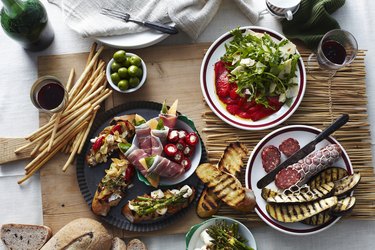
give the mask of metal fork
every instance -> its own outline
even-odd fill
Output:
[[[130,14],[126,13],[122,13],[121,11],[104,8],[103,8],[101,12],[101,14],[114,18],[116,18],[126,22],[133,22],[146,27],[160,31],[164,33],[171,34],[176,34],[179,32],[178,31],[175,27],[157,22],[143,21],[135,20],[130,18]]]

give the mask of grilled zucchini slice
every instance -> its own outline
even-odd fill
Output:
[[[351,175],[347,176],[335,182],[335,186],[334,193],[335,196],[343,196],[350,192],[351,191],[357,186],[360,181],[361,177],[359,172],[358,172]]]
[[[338,180],[343,178],[348,175],[346,169],[338,167],[330,167],[332,168],[328,168],[322,171],[316,175],[307,183],[310,187],[312,189],[314,189],[323,184],[330,182],[334,182]]]
[[[350,212],[353,208],[356,200],[354,196],[352,196],[339,200],[336,206],[333,207],[329,210],[327,210],[313,216],[302,221],[302,223],[310,225],[320,225],[324,224],[337,217],[343,216],[344,215]]]
[[[273,197],[269,197],[266,201],[270,203],[280,203],[278,204],[287,203],[302,203],[316,201],[316,200],[324,198],[328,196],[333,192],[334,186],[335,186],[333,182],[328,182],[330,183],[323,184],[314,189],[310,189],[312,190],[308,192],[301,192],[298,194],[279,194]]]
[[[336,217],[342,216],[350,212],[354,207],[356,200],[357,199],[353,196],[350,196],[338,201],[337,205],[332,209],[329,211],[331,216],[338,216]]]
[[[301,221],[326,210],[336,205],[338,201],[336,196],[324,199],[311,203],[301,204],[293,204],[289,205],[283,204],[267,204],[266,209],[270,216],[274,219],[281,222],[288,223],[292,223]]]
[[[280,194],[279,193],[279,192],[272,190],[268,188],[263,188],[261,192],[261,195],[264,200],[267,200],[268,198],[272,198]]]

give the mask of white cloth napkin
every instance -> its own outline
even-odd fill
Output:
[[[126,23],[122,21],[105,16],[100,13],[103,8],[129,13],[133,19],[141,20],[156,21],[163,23],[174,22],[178,28],[188,34],[191,38],[195,40],[207,26],[215,15],[219,7],[222,0],[120,0],[47,0],[51,3],[55,4],[61,8],[65,23],[72,29],[85,37],[109,36],[140,32],[146,30],[145,27],[130,22]],[[254,0],[233,0],[245,14],[253,24],[259,20],[259,13],[254,10],[250,2]]]

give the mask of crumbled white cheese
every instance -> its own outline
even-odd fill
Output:
[[[242,66],[240,65],[238,66],[231,71],[230,73],[234,75],[236,75],[238,73],[243,72],[245,68]]]
[[[167,208],[165,207],[166,208],[161,208],[156,210],[156,211],[159,215],[163,215],[167,212]]]
[[[289,59],[285,61],[280,65],[284,65],[284,67],[280,72],[278,76],[279,78],[283,79],[285,74],[290,74],[292,65],[292,59]]]
[[[95,143],[98,137],[97,137],[90,139],[91,144],[92,143]]]
[[[207,233],[207,229],[206,229],[202,231],[200,235],[201,240],[204,242],[205,246],[212,246],[213,244],[212,240],[214,239]]]
[[[169,191],[174,195],[178,195],[180,191],[177,189],[173,189]]]
[[[133,211],[137,211],[138,210],[138,206],[133,206],[132,202],[129,202],[128,205],[129,209]]]
[[[281,47],[279,47],[279,51],[280,49],[281,55],[285,58],[287,58],[289,55],[297,53],[296,52],[296,45],[289,41],[288,43]]]
[[[114,201],[118,199],[119,199],[123,198],[119,195],[120,194],[114,193],[108,198],[108,202],[110,202]]]
[[[159,189],[151,192],[151,197],[155,199],[159,199],[164,197],[164,192],[163,194],[162,190]]]
[[[241,58],[240,54],[238,53],[236,54],[234,54],[233,57],[232,65],[236,64]]]
[[[193,192],[192,190],[188,185],[184,185],[180,190],[180,192],[182,192],[186,190],[186,193],[182,196],[185,198],[187,198],[191,196]]]
[[[113,144],[115,140],[114,136],[110,134],[108,135],[107,135],[105,139],[108,144]]]
[[[241,65],[243,65],[249,67],[253,66],[255,64],[255,60],[253,60],[250,58],[243,58],[245,59],[241,59],[240,64]]]

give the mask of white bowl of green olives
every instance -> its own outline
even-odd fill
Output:
[[[112,58],[107,65],[106,74],[107,79],[112,88],[121,93],[130,93],[134,92],[142,87],[146,81],[147,74],[147,70],[146,65],[140,57],[135,54],[127,52],[123,50],[119,50],[114,53]]]

